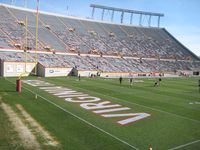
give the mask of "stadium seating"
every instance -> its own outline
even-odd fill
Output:
[[[151,28],[126,25],[110,24],[109,23],[97,22],[85,19],[81,19],[70,17],[62,17],[41,13],[39,15],[38,42],[38,50],[54,52],[54,54],[38,54],[38,62],[47,67],[73,67],[79,70],[96,70],[104,72],[146,72],[165,71],[186,70],[190,70],[193,68],[199,68],[200,65],[199,58],[191,52],[180,43],[170,34],[164,28]],[[36,43],[35,32],[36,26],[35,13],[28,11],[2,6],[0,6],[0,47],[5,48],[11,48],[35,50],[36,48]],[[20,53],[2,52],[0,54],[0,59],[10,61],[24,61],[24,54]],[[27,46],[25,37],[26,29],[25,24],[27,15],[28,19],[28,27]],[[34,55],[29,53],[30,61],[34,61]],[[57,55],[56,52],[61,52],[66,53],[65,55]],[[66,55],[68,53],[74,53],[77,55]],[[99,55],[99,57],[93,57],[91,54]],[[152,60],[146,59],[148,58],[152,58]],[[87,56],[83,55],[81,54],[87,54]],[[108,55],[111,57],[106,57]]]
[[[25,53],[11,52],[0,52],[0,56],[1,60],[6,61],[21,62],[25,62],[26,61],[26,57]],[[34,62],[34,60],[31,56],[27,55],[27,58],[28,62]]]
[[[92,21],[85,20],[81,19],[67,18],[44,14],[39,14],[39,42],[40,44],[39,49],[42,50],[47,46],[55,51],[88,53],[92,53],[93,49],[95,49],[97,54],[110,55],[135,56],[134,57],[162,58],[179,59],[196,59],[198,58],[182,45],[171,35],[164,29],[160,28],[153,28],[137,27],[125,25],[121,25],[104,23]],[[3,6],[0,7],[1,15],[1,32],[7,33],[8,39],[5,39],[3,45],[9,47],[13,47],[13,45],[8,43],[9,40],[16,43],[24,45],[25,39],[25,27],[16,23],[16,21],[20,21],[25,23],[26,15],[28,18],[28,27],[29,33],[28,40],[28,46],[35,50],[35,14],[30,11],[26,11],[10,8],[6,8]],[[70,29],[75,29],[71,32]]]
[[[88,56],[68,55],[67,55],[45,54],[38,54],[37,57],[39,63],[48,68],[49,67],[75,68],[78,70],[96,70],[100,72],[154,72],[170,72],[180,70],[191,70],[194,68],[199,68],[200,64],[200,62],[180,61],[166,61],[160,60],[128,59],[119,58],[105,57],[92,57]],[[25,53],[17,52],[0,52],[0,56],[1,60],[7,61],[24,62],[25,60]],[[28,58],[28,62],[34,62],[35,60],[35,54],[33,53],[31,54],[29,53],[27,54]]]

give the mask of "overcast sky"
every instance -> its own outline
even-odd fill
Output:
[[[91,10],[92,10],[89,6],[91,3],[121,8],[129,9],[146,11],[163,13],[165,16],[161,20],[161,27],[165,28],[182,43],[194,53],[200,57],[200,0],[40,0],[40,10],[70,15],[84,17],[91,17]],[[15,1],[15,5],[20,6],[24,6],[24,2],[27,1],[27,7],[35,9],[37,0],[4,0],[0,0],[0,2],[5,3],[10,3],[11,1]],[[109,19],[111,12],[105,12],[105,19]],[[119,18],[120,14],[115,14],[115,22],[119,22]],[[136,25],[138,21],[138,18],[133,18]],[[156,18],[153,18],[153,23],[155,23]],[[126,14],[125,17],[127,18],[131,17]],[[130,21],[126,19],[124,21],[128,23]],[[101,13],[100,11],[96,11],[96,14]],[[94,17],[99,18],[99,16],[97,15]],[[145,18],[142,22],[145,23]]]

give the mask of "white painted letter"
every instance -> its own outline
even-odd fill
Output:
[[[123,120],[117,122],[122,125],[126,125],[126,124],[140,120],[150,116],[150,114],[144,113],[129,113],[127,114],[105,114],[101,116],[106,117],[111,117],[109,118],[115,117],[119,117],[134,116],[130,118]]]
[[[83,97],[75,97],[74,99],[72,98],[67,98],[64,100],[71,102],[83,103],[90,102],[94,102],[99,101],[102,99],[95,97],[85,96]],[[77,100],[78,99],[80,100]],[[91,100],[88,100],[89,99]]]
[[[102,113],[113,112],[125,110],[129,110],[131,108],[125,107],[121,107],[123,108],[118,108],[108,109],[100,110],[92,111],[95,113]]]
[[[118,104],[112,105],[105,105],[110,103],[112,102],[106,101],[100,103],[94,104],[96,103],[87,103],[81,104],[79,105],[85,109],[91,110],[94,109],[109,108],[122,106]]]

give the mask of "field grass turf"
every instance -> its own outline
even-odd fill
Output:
[[[81,81],[74,77],[44,78],[29,77],[24,79],[34,79],[47,81],[47,82],[66,87],[94,96],[99,97],[104,100],[108,100],[115,104],[119,104],[131,108],[131,112],[145,112],[151,114],[151,116],[145,119],[125,126],[121,126],[115,122],[117,119],[104,118],[80,107],[80,104],[67,102],[48,93],[26,84],[23,84],[22,94],[15,93],[15,85],[14,85],[16,78],[0,78],[0,96],[2,97],[2,101],[10,105],[15,109],[15,104],[20,104],[43,126],[54,136],[59,140],[62,146],[58,149],[75,150],[132,150],[130,149],[148,150],[150,146],[154,149],[159,150],[166,150],[195,141],[200,140],[200,94],[198,90],[197,82],[199,78],[166,78],[161,81],[161,87],[153,87],[155,79],[135,79],[138,80],[143,80],[144,82],[129,85],[128,79],[124,79],[122,85],[120,85],[118,79],[88,78],[82,78]],[[13,150],[16,146],[16,144],[10,145],[8,140],[12,141],[12,137],[16,137],[15,139],[18,140],[13,130],[9,129],[3,130],[1,128],[5,128],[8,121],[4,114],[3,110],[0,108],[0,131],[2,130],[3,134],[0,134],[0,150],[3,146]],[[196,150],[200,149],[200,141],[178,148],[184,150]],[[88,124],[72,115],[73,114],[83,119],[92,124],[93,125]],[[64,111],[49,102],[52,102],[67,111]],[[38,94],[38,98],[36,101],[34,92]],[[57,149],[59,148],[47,147],[43,147],[50,149]],[[129,143],[127,144],[120,141],[121,140]],[[102,130],[98,130],[96,127],[100,128]],[[118,140],[112,136],[119,138]],[[109,133],[110,135],[106,134],[105,132]],[[42,97],[46,99],[45,101]]]

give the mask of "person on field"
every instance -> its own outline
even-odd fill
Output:
[[[129,80],[130,84],[131,86],[133,82],[133,78],[130,78]]]
[[[120,76],[119,81],[121,85],[122,83],[122,76]]]
[[[158,80],[158,86],[160,86],[160,82],[163,80],[160,78]]]
[[[81,78],[80,74],[79,73],[78,78],[80,82]]]
[[[158,81],[156,80],[154,84],[154,88],[156,86],[158,86]]]
[[[200,93],[200,80],[198,80],[199,91]]]
[[[160,82],[163,80],[160,78],[159,79],[155,81],[154,86],[155,87],[156,86],[160,86]]]

